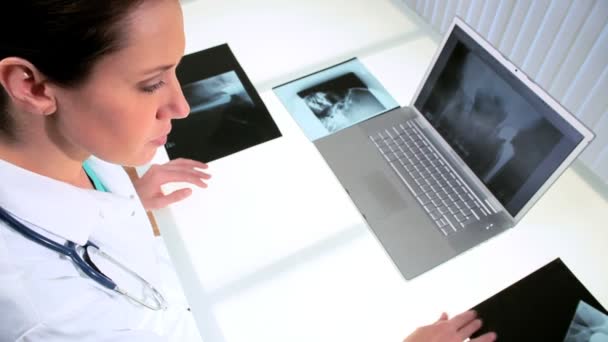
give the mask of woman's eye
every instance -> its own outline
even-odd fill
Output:
[[[149,93],[153,93],[160,88],[165,85],[165,82],[161,80],[157,83],[152,85],[143,87],[142,90],[145,92]]]

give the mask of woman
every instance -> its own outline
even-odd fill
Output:
[[[62,244],[67,240],[83,245],[89,240],[157,288],[160,282],[152,232],[142,204],[148,209],[161,207],[190,194],[188,189],[165,196],[159,191],[161,183],[169,181],[188,181],[201,186],[208,175],[196,170],[205,168],[205,164],[180,160],[152,169],[133,186],[120,165],[140,165],[150,160],[158,147],[162,146],[171,127],[171,119],[185,117],[189,109],[175,77],[175,66],[183,55],[184,41],[180,7],[177,1],[106,0],[100,1],[20,1],[4,2],[0,17],[0,29],[4,32],[0,41],[0,175],[2,179],[0,206],[31,229]],[[157,321],[148,309],[117,293],[102,288],[62,255],[29,240],[0,220],[0,340],[45,340],[138,340],[153,341],[158,338],[144,323]],[[144,290],[116,268],[97,260],[94,264],[111,278],[137,296]],[[94,191],[94,183],[100,184],[108,192]]]
[[[160,185],[169,181],[186,181],[204,187],[209,175],[201,171],[207,165],[187,160],[178,160],[153,168],[133,184],[120,166],[135,166],[149,162],[158,147],[163,145],[171,128],[171,120],[187,117],[189,109],[176,78],[175,69],[184,52],[182,13],[178,0],[15,0],[3,4],[0,20],[0,134],[0,205],[6,214],[0,224],[0,339],[26,341],[107,340],[152,341],[161,339],[162,332],[145,327],[146,312],[165,306],[163,297],[154,293],[158,279],[151,229],[144,209],[158,208],[187,197],[189,189],[163,196]],[[444,315],[438,323],[418,329],[407,341],[454,341],[466,338],[481,325],[471,311],[448,320]],[[63,247],[93,243],[116,259],[117,263],[78,248],[83,260],[71,262],[68,257],[29,238],[15,228],[19,224]],[[103,279],[85,272],[92,265],[128,289],[133,299],[104,287]],[[494,336],[487,335],[477,341],[490,341]],[[18,222],[9,224],[11,217]]]

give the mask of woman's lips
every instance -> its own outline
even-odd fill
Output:
[[[164,135],[156,139],[152,140],[152,143],[158,146],[164,146],[162,145],[166,144],[168,136],[166,135]]]

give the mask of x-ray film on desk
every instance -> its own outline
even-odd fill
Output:
[[[572,272],[568,268],[561,259],[556,259],[477,305],[473,308],[483,321],[483,326],[474,336],[479,336],[486,332],[493,331],[497,333],[499,341],[535,342],[563,342],[608,342],[608,312]]]
[[[182,157],[207,162],[221,158],[281,136],[280,132],[263,102],[228,46],[225,44],[184,56],[176,71],[185,97],[191,108],[191,112],[187,118],[172,121],[173,128],[165,146],[170,159]]]
[[[398,104],[379,82],[365,67],[358,59],[354,58],[344,62],[273,88],[275,93],[309,139],[313,141],[365,120],[393,108],[398,107]]]

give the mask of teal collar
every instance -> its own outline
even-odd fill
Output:
[[[103,184],[97,175],[93,170],[88,164],[86,160],[83,164],[83,168],[88,177],[90,178],[96,190],[104,192],[109,192],[105,186]]]

